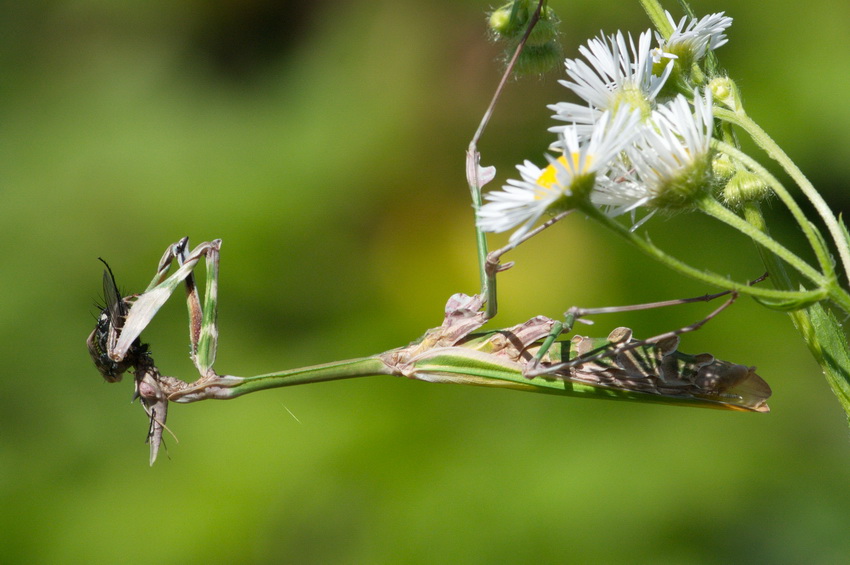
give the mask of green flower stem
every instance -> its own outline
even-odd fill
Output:
[[[393,374],[385,363],[375,356],[329,363],[250,377],[239,378],[237,384],[229,386],[225,398],[234,398],[252,392],[274,388],[361,377],[385,375]]]
[[[825,287],[830,298],[846,312],[850,314],[850,294],[838,284],[830,256],[821,239],[810,222],[806,218],[797,204],[781,183],[758,163],[744,153],[729,145],[721,142],[713,142],[713,145],[746,166],[755,174],[759,175],[777,194],[790,211],[808,240],[819,261],[826,281]]]
[[[673,27],[668,20],[664,10],[660,3],[656,0],[640,0],[641,4],[652,23],[659,32],[664,38],[669,38],[673,31]]]
[[[827,297],[827,292],[822,289],[807,291],[776,290],[740,283],[718,274],[697,269],[668,254],[650,242],[631,231],[622,224],[609,217],[595,206],[588,202],[581,206],[581,210],[591,218],[597,221],[634,245],[649,256],[676,271],[690,277],[720,288],[731,290],[744,294],[773,301],[814,301],[821,300]]]
[[[820,366],[828,384],[841,405],[850,423],[850,361],[846,339],[841,324],[820,304],[815,304],[807,308],[795,310],[788,313],[794,326],[801,335],[814,359]],[[792,282],[785,271],[784,266],[777,256],[760,247],[759,248],[763,261],[770,272],[777,274],[771,278],[773,285],[782,288],[791,288]],[[755,225],[763,224],[760,211],[754,205],[745,210],[746,219]]]
[[[789,290],[794,289],[793,284],[787,272],[783,263],[779,261],[776,255],[767,251],[764,247],[756,246],[758,251],[766,268],[771,275],[770,281],[773,286],[780,289]],[[742,211],[745,221],[760,231],[764,232],[769,235],[767,225],[758,203],[756,202],[747,202],[743,207]]]
[[[715,108],[713,113],[716,117],[734,124],[746,131],[755,142],[759,146],[789,174],[812,204],[826,226],[837,248],[846,275],[850,277],[850,250],[839,222],[822,197],[802,172],[780,147],[742,110],[735,112],[721,108]]]
[[[819,304],[788,312],[793,324],[802,337],[814,359],[820,366],[829,386],[843,408],[850,424],[850,361],[846,339],[841,324]],[[791,289],[793,284],[785,269],[784,265],[776,255],[759,246],[758,250],[768,271],[775,275],[770,280],[775,287]],[[744,207],[745,218],[749,223],[766,231],[766,225],[757,204],[751,203]]]
[[[697,205],[700,210],[739,231],[760,245],[774,253],[781,258],[807,278],[820,287],[827,286],[830,282],[823,275],[768,235],[729,210],[722,205],[711,195],[707,195],[697,201]]]
[[[718,141],[713,141],[712,146],[745,166],[767,184],[786,206],[806,237],[818,260],[820,266],[825,276],[834,280],[835,275],[831,259],[827,250],[823,246],[820,238],[797,203],[784,186],[768,171],[759,163],[746,154],[730,144]]]

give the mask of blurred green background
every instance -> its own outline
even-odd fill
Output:
[[[0,214],[3,375],[0,385],[0,561],[7,563],[493,563],[497,562],[838,563],[850,556],[850,443],[845,418],[786,316],[744,299],[702,330],[683,339],[682,350],[757,366],[775,392],[768,415],[585,400],[378,378],[282,389],[233,400],[172,407],[168,424],[178,436],[153,468],[147,466],[146,419],[138,405],[130,405],[131,380],[105,385],[84,350],[101,292],[101,256],[110,262],[125,293],[145,288],[166,245],[188,234],[194,243],[222,237],[218,371],[243,376],[369,354],[405,344],[439,322],[448,295],[478,290],[471,215],[464,178],[464,150],[499,77],[498,48],[487,41],[483,23],[489,2],[451,0],[135,2],[0,2]],[[802,8],[794,2],[695,2],[699,14],[725,10],[736,19],[720,59],[740,85],[750,112],[799,163],[838,211],[846,208],[850,155],[848,3],[812,0]],[[653,264],[593,224],[574,216],[510,257],[518,266],[501,277],[499,327],[540,314],[557,316],[568,307],[627,304],[702,294],[711,290]],[[565,99],[560,69],[546,77],[512,82],[480,146],[484,164],[497,166],[502,183],[525,157],[542,164],[551,122],[545,104]],[[763,271],[751,245],[699,217],[651,221],[651,238],[676,254],[744,279]],[[649,27],[637,2],[553,1],[562,17],[566,53],[599,32]],[[145,335],[163,372],[189,378],[185,305],[177,299],[166,306]],[[583,332],[602,335],[622,324],[645,336],[690,323],[708,312],[705,305],[605,317]],[[783,232],[783,211],[774,204],[774,231]]]

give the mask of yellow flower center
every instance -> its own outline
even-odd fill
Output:
[[[558,182],[557,174],[559,169],[553,162],[545,168],[537,180],[537,184],[545,189],[550,190],[555,186],[563,188]],[[573,169],[580,173],[579,161],[580,155],[576,152],[569,154],[572,161]],[[570,170],[566,155],[562,155],[557,160],[563,169]],[[592,156],[589,155],[585,157],[585,168],[589,167],[592,162]],[[538,191],[538,199],[542,198],[547,193],[544,191]]]
[[[620,88],[612,105],[611,109],[614,114],[619,110],[621,106],[626,106],[639,111],[642,121],[649,119],[652,111],[652,107],[642,90],[637,85],[631,84],[623,84]]]

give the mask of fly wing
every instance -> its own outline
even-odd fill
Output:
[[[105,306],[111,326],[116,330],[120,330],[123,326],[124,320],[128,312],[128,309],[121,296],[111,269],[107,263],[101,259],[106,267],[103,276],[103,283]]]

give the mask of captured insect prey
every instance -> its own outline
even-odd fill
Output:
[[[150,420],[147,439],[151,446],[151,464],[155,458],[162,439],[162,434],[165,424],[167,402],[159,384],[160,375],[154,364],[147,344],[143,344],[138,337],[134,340],[124,356],[117,359],[113,352],[125,323],[131,305],[135,296],[122,297],[111,269],[104,260],[100,259],[106,267],[103,274],[104,306],[98,317],[95,328],[87,339],[89,353],[97,369],[107,382],[114,383],[122,380],[123,373],[132,369],[135,374],[135,387],[133,399],[139,398],[142,405]]]
[[[106,267],[103,274],[104,306],[98,318],[96,326],[87,340],[88,350],[96,367],[107,382],[119,382],[122,378],[123,373],[131,367],[145,363],[152,363],[148,351],[148,346],[144,344],[137,338],[124,358],[118,361],[111,358],[109,354],[110,347],[114,347],[129,311],[128,301],[133,297],[122,298],[111,269],[104,260],[100,259]]]

